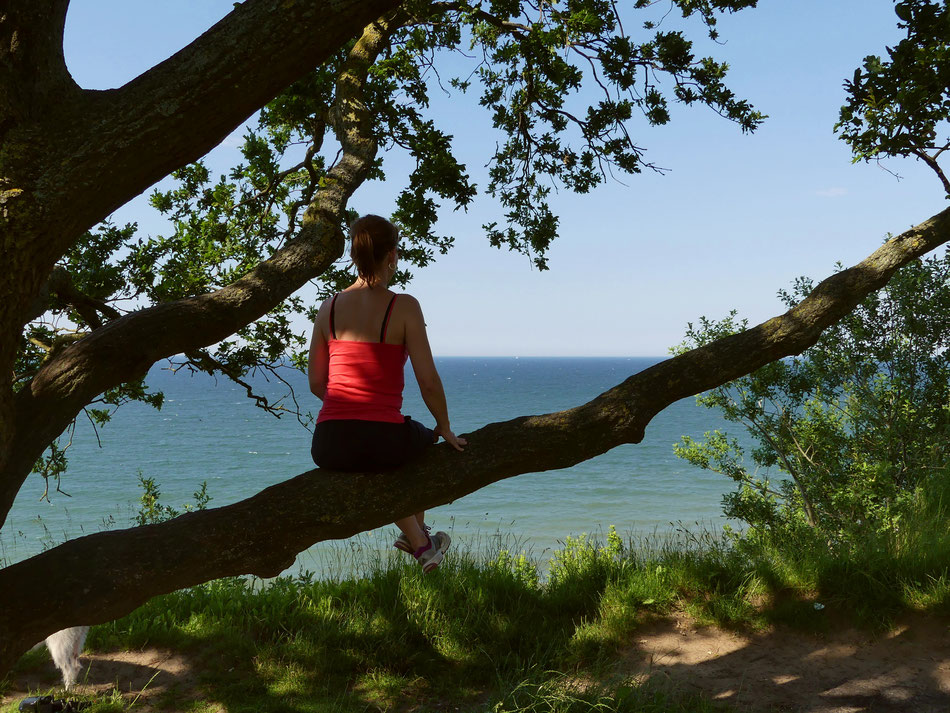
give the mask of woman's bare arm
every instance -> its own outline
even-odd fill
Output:
[[[459,438],[451,431],[443,385],[436,368],[427,336],[423,314],[418,301],[413,297],[404,295],[406,314],[406,346],[423,400],[436,421],[436,434],[441,436],[455,448],[460,451],[466,443],[465,439]]]
[[[328,344],[324,334],[323,325],[328,319],[328,302],[324,302],[319,311],[315,321],[311,341],[308,362],[308,380],[310,389],[319,399],[324,400],[328,379],[328,369],[329,363]]]

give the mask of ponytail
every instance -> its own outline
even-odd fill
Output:
[[[351,258],[359,277],[372,287],[377,281],[377,274],[380,264],[396,246],[398,241],[398,231],[392,223],[382,217],[374,215],[365,215],[354,222],[350,227],[351,247]]]

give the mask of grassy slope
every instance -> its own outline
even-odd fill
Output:
[[[364,564],[365,577],[331,581],[284,577],[266,585],[242,579],[224,580],[158,598],[122,620],[92,629],[88,646],[104,651],[152,646],[185,652],[201,670],[202,700],[168,698],[162,705],[169,710],[286,711],[438,710],[485,711],[670,711],[686,713],[721,710],[694,696],[671,697],[611,676],[611,664],[638,625],[676,609],[684,609],[700,620],[730,627],[763,628],[777,623],[821,631],[833,618],[876,628],[908,609],[942,615],[950,614],[950,581],[946,572],[950,542],[946,527],[922,517],[919,527],[899,540],[869,540],[866,549],[832,557],[814,543],[786,543],[781,547],[761,541],[729,545],[708,536],[659,547],[629,546],[611,532],[603,546],[580,537],[556,554],[544,579],[531,561],[503,550],[479,556],[454,550],[437,572],[425,577],[407,556],[376,558]],[[581,680],[605,680],[605,687],[580,693],[568,683]],[[123,710],[122,702],[99,701],[96,710]],[[27,668],[44,660],[35,652],[20,663]]]

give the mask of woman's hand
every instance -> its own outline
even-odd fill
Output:
[[[455,449],[459,451],[464,451],[463,446],[467,445],[467,440],[456,436],[449,427],[445,427],[437,425],[434,430],[434,434],[438,437],[440,436]]]

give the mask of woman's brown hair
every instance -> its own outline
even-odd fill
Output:
[[[377,282],[377,269],[382,260],[398,245],[398,230],[391,222],[379,216],[369,214],[358,219],[350,226],[351,248],[351,258],[357,270],[358,276],[371,286]]]

